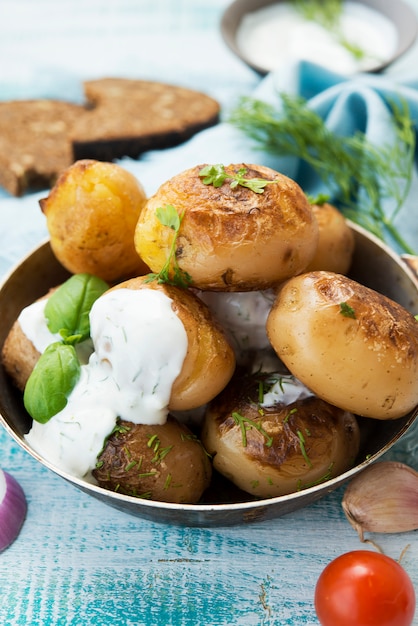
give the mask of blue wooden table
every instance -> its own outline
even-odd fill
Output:
[[[27,455],[4,430],[0,428],[0,466],[15,476],[25,491],[28,502],[28,516],[17,541],[0,555],[0,624],[6,626],[165,626],[318,625],[313,606],[313,591],[320,572],[331,559],[344,552],[363,547],[341,510],[342,488],[303,510],[276,520],[235,527],[195,528],[170,526],[137,518],[116,510],[76,489]],[[0,98],[53,96],[64,91],[76,99],[81,79],[107,75],[129,75],[181,84],[205,91],[227,106],[234,97],[250,92],[260,79],[231,55],[219,35],[219,20],[227,0],[36,0],[0,0]],[[14,201],[3,194],[0,199],[0,271],[2,275],[47,234],[35,195]],[[402,561],[418,591],[418,536],[414,533],[382,536],[380,543],[388,555],[398,559],[406,546],[410,545]],[[401,73],[417,65],[418,51],[416,47],[390,71]],[[418,458],[412,449],[411,464],[418,465]]]

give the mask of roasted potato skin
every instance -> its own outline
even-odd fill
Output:
[[[25,335],[18,320],[16,320],[8,334],[3,345],[1,356],[2,364],[16,387],[23,392],[28,379],[40,357],[40,354],[31,341]]]
[[[321,205],[313,204],[311,208],[318,223],[319,235],[317,248],[313,258],[303,272],[319,270],[324,270],[342,274],[347,274],[350,268],[355,246],[355,241],[354,234],[345,218],[337,208],[327,202]]]
[[[89,273],[111,282],[146,273],[149,269],[136,253],[133,239],[137,220],[146,201],[146,195],[141,185],[133,175],[116,164],[89,160],[81,160],[76,162],[61,175],[47,197],[39,201],[41,208],[46,217],[51,246],[55,255],[62,265],[72,273]]]
[[[278,356],[293,374],[320,397],[333,404],[359,415],[379,419],[394,419],[405,415],[418,404],[418,323],[414,316],[397,303],[379,293],[344,276],[330,272],[308,272],[291,279],[281,286],[267,320],[267,333]],[[350,308],[352,315],[344,314],[343,305]]]
[[[243,167],[246,171],[245,178],[259,178],[276,182],[266,185],[262,193],[257,193],[241,185],[231,188],[230,179],[223,183],[221,187],[205,184],[199,174],[204,165],[197,166],[181,173],[164,183],[147,202],[137,224],[135,235],[135,245],[139,255],[154,272],[159,272],[168,258],[174,232],[161,224],[156,216],[157,208],[172,205],[183,218],[176,243],[176,259],[180,268],[191,276],[193,286],[203,290],[228,291],[249,291],[269,288],[278,282],[303,271],[313,256],[317,245],[318,227],[307,198],[297,183],[285,176],[265,166],[241,164],[228,165],[225,170],[233,175]]]
[[[179,423],[171,415],[164,425],[145,425],[122,421],[118,425],[114,433],[109,437],[92,473],[100,486],[106,489],[129,495],[163,502],[182,503],[198,503],[210,482],[212,471],[210,459],[200,442],[185,425]]]
[[[341,474],[352,466],[358,453],[360,440],[358,423],[355,416],[329,404],[314,396],[299,400],[287,405],[279,404],[261,409],[258,400],[259,386],[263,375],[234,379],[222,393],[208,406],[202,429],[202,442],[213,458],[213,467],[241,489],[257,497],[275,497],[298,491]],[[248,421],[244,422],[245,438],[242,426],[233,418],[237,413]]]
[[[227,385],[235,370],[236,361],[234,352],[223,330],[216,321],[205,304],[191,291],[172,285],[160,283],[156,280],[151,281],[145,276],[128,280],[118,284],[113,289],[125,288],[132,289],[154,289],[162,291],[166,296],[172,299],[172,307],[184,325],[188,339],[188,348],[181,372],[174,382],[169,405],[171,411],[180,411],[193,409],[203,405],[217,395]]]

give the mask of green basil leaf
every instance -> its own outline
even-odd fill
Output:
[[[24,406],[33,419],[41,423],[45,423],[65,407],[69,396],[80,376],[81,368],[74,346],[57,342],[49,345],[40,358],[32,372],[27,382],[24,393]]]
[[[84,273],[74,275],[59,287],[49,298],[45,307],[45,315],[49,330],[53,333],[60,333],[65,341],[68,337],[73,338],[79,336],[78,341],[83,341],[89,337],[90,333],[90,329],[89,314],[92,306],[96,299],[102,295],[109,287],[107,283],[101,279],[89,274]]]

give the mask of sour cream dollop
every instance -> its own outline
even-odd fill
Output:
[[[93,468],[107,436],[112,432],[118,417],[134,423],[161,424],[166,421],[172,386],[181,370],[188,346],[187,334],[182,322],[172,309],[172,300],[163,293],[152,289],[132,290],[122,288],[107,292],[94,303],[90,313],[91,335],[94,349],[87,364],[81,366],[81,377],[69,397],[66,407],[43,425],[35,421],[26,438],[31,447],[51,463],[77,477],[86,477]],[[39,310],[34,309],[34,316],[39,315]]]
[[[306,60],[316,63],[334,71],[350,75],[356,72],[369,70],[377,64],[385,62],[396,50],[398,39],[395,27],[389,19],[379,11],[357,2],[344,2],[338,34],[313,21],[309,21],[296,11],[289,1],[270,5],[251,12],[244,16],[237,31],[237,44],[246,57],[259,66],[271,71],[278,69],[291,61]],[[353,54],[344,42],[363,51],[363,56],[359,57]]]

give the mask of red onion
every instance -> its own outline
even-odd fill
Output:
[[[6,549],[17,538],[26,516],[27,510],[27,503],[25,495],[19,483],[11,475],[0,469],[0,551]]]

